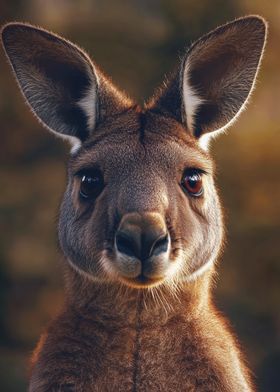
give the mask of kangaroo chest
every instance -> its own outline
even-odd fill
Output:
[[[222,375],[218,373],[215,364],[211,362],[201,339],[196,333],[193,325],[184,323],[180,317],[175,317],[164,323],[155,325],[139,321],[121,327],[109,321],[105,324],[97,320],[85,319],[75,323],[66,322],[54,331],[50,330],[41,352],[36,366],[40,368],[40,378],[45,379],[48,373],[48,387],[42,390],[56,390],[55,386],[59,386],[59,390],[76,391],[171,391],[179,390],[200,392],[226,390],[223,386]],[[32,373],[36,375],[36,368]]]

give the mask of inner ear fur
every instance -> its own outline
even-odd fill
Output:
[[[178,70],[171,79],[156,95],[149,105],[171,115],[184,124],[190,133],[198,138],[204,134],[225,129],[238,115],[244,107],[253,88],[264,48],[266,37],[266,22],[259,16],[248,16],[234,21],[217,28],[194,43],[187,52]]]
[[[106,116],[111,116],[127,108],[131,103],[125,96],[118,91],[96,67],[84,51],[67,40],[45,30],[27,24],[17,23],[9,23],[2,29],[2,39],[4,48],[22,92],[32,110],[42,123],[52,131],[83,141],[87,138],[96,126],[97,122]]]

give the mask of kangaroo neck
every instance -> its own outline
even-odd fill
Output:
[[[147,325],[152,325],[165,324],[169,320],[177,317],[187,322],[200,317],[209,307],[209,276],[205,276],[198,281],[185,284],[174,294],[170,288],[156,288],[152,290],[140,289],[135,289],[118,285],[115,283],[101,283],[92,281],[85,277],[77,274],[71,267],[67,267],[66,276],[66,297],[65,306],[69,307],[83,315],[87,314],[91,317],[96,318],[105,323],[120,325],[130,325],[139,323]]]

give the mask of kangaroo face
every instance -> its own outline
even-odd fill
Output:
[[[211,267],[216,259],[222,242],[222,224],[221,211],[213,179],[213,165],[206,148],[210,138],[226,128],[242,111],[254,84],[265,42],[266,26],[261,18],[253,16],[236,20],[213,31],[193,44],[171,79],[163,85],[146,105],[141,109],[115,88],[81,49],[64,39],[46,31],[29,25],[14,23],[6,25],[2,32],[3,45],[25,99],[41,122],[51,131],[71,141],[74,146],[69,163],[69,180],[61,208],[59,227],[60,244],[70,265],[88,278],[100,281],[117,281],[135,287],[147,287],[164,283],[169,284],[192,280]]]
[[[163,281],[189,279],[199,272],[219,251],[222,234],[222,226],[219,204],[213,181],[212,162],[205,152],[201,150],[194,139],[187,135],[184,128],[175,121],[149,111],[138,113],[133,109],[123,115],[123,124],[130,124],[129,128],[116,128],[113,123],[100,128],[94,137],[86,143],[70,160],[69,171],[69,182],[61,210],[60,229],[60,239],[64,252],[75,266],[98,279],[117,279],[130,285],[139,286],[153,285]],[[197,195],[183,186],[183,181],[193,175],[201,177],[202,184]],[[83,180],[85,176],[97,176],[103,185],[97,184],[87,189],[89,197],[83,193]]]

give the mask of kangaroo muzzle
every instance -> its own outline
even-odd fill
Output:
[[[155,279],[160,279],[164,278],[168,265],[170,246],[170,237],[164,220],[159,213],[144,212],[146,213],[127,213],[122,218],[119,226],[115,235],[115,249],[117,256],[119,272],[126,278],[136,279],[143,282]]]

